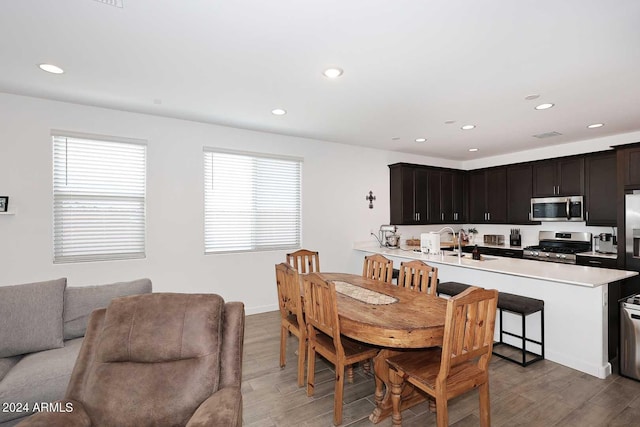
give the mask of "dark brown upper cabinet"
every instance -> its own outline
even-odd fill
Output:
[[[616,156],[614,151],[607,152],[588,155],[585,158],[585,212],[586,225],[599,226],[615,226],[617,222],[616,216],[617,212],[615,195],[617,186],[616,183]]]
[[[490,168],[477,170],[469,172],[469,221],[472,223],[507,223],[507,196],[506,173],[506,167]]]
[[[623,169],[623,176],[624,178],[623,183],[625,187],[636,189],[640,188],[640,147],[635,146],[635,147],[619,149],[621,162]]]
[[[415,166],[404,164],[395,164],[389,166],[390,170],[390,223],[398,225],[408,225],[427,224],[427,203],[428,181],[428,170],[422,167]]]
[[[400,163],[390,165],[390,223],[398,225],[411,225],[465,222],[467,217],[466,212],[466,183],[465,178],[466,172],[462,171]]]
[[[581,156],[553,159],[535,162],[533,164],[533,197],[566,196],[584,195],[584,158]]]
[[[507,166],[507,222],[510,224],[540,224],[540,222],[534,222],[530,221],[530,204],[533,193],[533,167],[531,163],[517,164]]]

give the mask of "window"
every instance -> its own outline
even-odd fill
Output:
[[[301,172],[302,160],[298,158],[279,157],[250,153],[223,151],[205,148],[204,156],[205,182],[205,253],[211,253],[287,249],[299,248],[301,240]]]
[[[145,204],[146,182],[146,145],[138,142],[125,142],[99,137],[78,137],[67,135],[53,134],[53,195],[54,231],[54,263],[145,258]]]

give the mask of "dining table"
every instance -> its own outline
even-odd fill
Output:
[[[377,423],[392,414],[391,387],[386,359],[399,352],[442,345],[443,339],[447,300],[437,296],[418,292],[380,281],[353,274],[341,273],[318,273],[323,279],[336,285],[340,332],[349,338],[380,347],[380,351],[373,360],[375,383],[375,408],[369,418],[373,423]],[[406,383],[402,393],[401,411],[424,401],[427,397]]]

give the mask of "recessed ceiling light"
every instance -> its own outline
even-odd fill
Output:
[[[534,100],[540,97],[540,95],[538,94],[530,94],[532,95],[528,95],[523,99],[528,100]]]
[[[426,138],[417,138],[416,137],[415,142],[423,143],[421,142],[426,142]]]
[[[591,129],[603,127],[605,125],[602,123],[596,123],[594,124],[588,125],[587,128]]]
[[[394,141],[400,140],[400,137],[392,137],[391,139]]]
[[[283,115],[287,114],[287,111],[283,109],[277,108],[278,109],[273,109],[271,112],[272,114],[280,116]]]
[[[327,68],[323,73],[324,76],[331,79],[339,77],[343,74],[343,70],[339,68]]]
[[[469,148],[468,151],[471,152],[476,152],[480,150],[477,148]]]
[[[545,110],[553,107],[556,104],[550,103],[543,103],[545,104],[541,104],[535,107],[536,110]]]
[[[55,74],[60,74],[65,73],[63,69],[55,65],[51,64],[39,64],[38,67],[44,71]]]
[[[457,121],[453,120],[447,120],[443,123],[448,124],[453,124]]]
[[[473,125],[465,125],[460,128],[463,130],[470,130],[475,128],[477,126]]]

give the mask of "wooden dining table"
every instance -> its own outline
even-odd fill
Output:
[[[374,359],[374,371],[376,387],[375,394],[376,407],[369,418],[374,424],[391,415],[392,409],[389,375],[389,369],[385,359],[401,351],[442,345],[443,338],[447,300],[433,295],[424,294],[379,281],[365,278],[358,275],[342,273],[318,273],[323,279],[336,283],[338,309],[341,333],[350,338],[382,348]],[[401,411],[425,400],[425,396],[407,384],[402,394]]]

